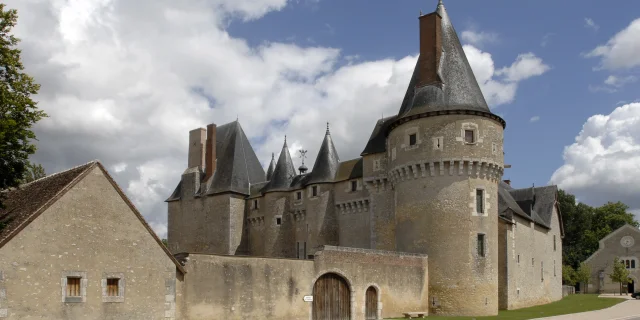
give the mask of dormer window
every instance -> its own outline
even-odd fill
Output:
[[[412,146],[416,145],[417,141],[417,136],[414,132],[414,134],[410,134],[409,137],[409,145]]]
[[[475,143],[475,134],[474,130],[472,130],[466,129],[465,131],[464,129],[464,134],[465,142],[468,143]]]

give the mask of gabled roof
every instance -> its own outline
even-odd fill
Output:
[[[503,216],[507,216],[510,218],[509,214],[510,214],[509,210],[519,216],[529,221],[534,221],[529,215],[527,215],[513,198],[509,192],[509,190],[513,190],[509,185],[501,181],[498,188],[498,205],[499,215]]]
[[[486,102],[465,54],[456,32],[443,4],[440,2],[435,12],[420,17],[421,52],[417,62],[408,88],[398,114],[398,119],[410,117],[414,115],[433,112],[461,110],[479,112],[496,116],[492,114]]]
[[[328,125],[327,126],[326,133],[312,170],[310,174],[311,176],[307,184],[320,183],[333,182],[337,171],[338,170],[339,160],[338,154],[331,137]]]
[[[273,174],[272,178],[265,186],[265,187],[260,191],[264,193],[272,191],[287,191],[289,190],[293,180],[297,175],[290,155],[285,137],[284,144],[275,168]]]
[[[234,192],[246,195],[250,195],[250,184],[264,182],[266,177],[265,173],[247,137],[238,121],[233,122],[218,126],[216,130],[216,169],[212,178],[207,181],[206,194],[213,194],[225,192]]]
[[[54,203],[63,196],[89,173],[94,168],[99,168],[121,197],[150,234],[182,273],[186,273],[185,269],[172,255],[145,220],[100,162],[95,160],[86,164],[72,168],[68,170],[53,174],[26,184],[22,185],[15,189],[3,191],[5,197],[3,201],[5,208],[0,208],[0,249]]]
[[[550,230],[554,207],[558,209],[558,216],[561,234],[564,234],[563,230],[561,214],[557,205],[557,186],[534,187],[518,189],[513,188],[504,182],[500,182],[498,191],[499,201],[499,214],[503,214],[507,209],[511,209],[515,214],[527,220],[531,221]]]
[[[640,233],[640,229],[629,224],[626,224],[621,227],[615,230],[603,238],[599,240],[599,247],[597,251],[596,251],[583,262],[588,262],[600,252],[605,248],[605,247],[604,243],[609,239],[617,234],[623,230],[628,229],[626,230],[631,230],[635,232]]]

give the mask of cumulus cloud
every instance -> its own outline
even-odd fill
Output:
[[[499,38],[497,33],[488,32],[480,31],[481,32],[470,30],[466,30],[461,33],[461,37],[463,41],[476,46],[481,46],[484,44],[497,42]]]
[[[538,116],[534,116],[530,118],[530,121],[531,123],[536,122],[540,120],[540,117]]]
[[[585,18],[585,25],[584,23],[585,28],[587,28],[591,29],[595,31],[599,30],[600,26],[596,24],[593,19],[589,18]]]
[[[600,205],[608,201],[622,201],[635,210],[640,209],[640,183],[640,123],[640,103],[633,103],[618,107],[608,115],[595,115],[589,118],[576,138],[574,143],[565,147],[563,156],[564,164],[553,173],[549,183],[556,184],[574,194],[587,204]]]
[[[164,0],[94,0],[72,1],[38,0],[9,0],[8,7],[18,9],[20,17],[15,31],[21,42],[26,70],[43,86],[37,97],[39,104],[50,116],[36,125],[38,151],[34,159],[52,173],[95,159],[103,163],[161,237],[166,235],[166,199],[173,190],[186,166],[189,130],[211,123],[223,124],[238,118],[264,165],[268,164],[272,153],[280,150],[286,133],[296,162],[294,149],[309,149],[308,160],[313,162],[325,131],[325,122],[330,122],[332,134],[342,160],[358,157],[376,120],[381,116],[397,113],[418,56],[408,56],[398,60],[362,61],[356,57],[342,57],[339,49],[277,42],[265,42],[258,46],[250,46],[244,39],[234,38],[226,31],[229,24],[256,19],[290,5],[318,4],[316,0],[295,1],[277,0],[220,0],[183,2]],[[511,66],[496,71],[490,54],[468,46],[469,59],[491,104],[496,106],[513,100],[518,82],[536,74],[519,59]]]
[[[471,45],[465,45],[463,48],[468,58],[477,80],[480,84],[485,98],[490,105],[498,105],[512,102],[515,98],[516,93],[519,82],[535,76],[541,75],[551,69],[540,58],[531,53],[527,53],[519,55],[516,60],[509,66],[496,70],[494,64],[491,54],[483,51]]]
[[[601,59],[599,69],[615,70],[632,68],[640,66],[640,55],[637,54],[640,52],[640,27],[640,17],[630,23],[631,24],[615,35],[605,44],[597,47],[585,55],[588,57],[598,57]]]
[[[593,92],[601,92],[614,93],[619,91],[626,85],[637,81],[637,77],[633,76],[619,76],[611,75],[604,80],[604,85],[590,85],[589,90]]]

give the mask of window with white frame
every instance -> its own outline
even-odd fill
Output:
[[[477,243],[478,257],[485,257],[486,252],[485,251],[485,234],[484,234],[481,233],[477,234]]]
[[[86,294],[87,278],[86,272],[78,271],[65,271],[62,275],[61,281],[62,291],[62,302],[67,303],[79,303],[86,302]]]
[[[477,188],[479,189],[476,189],[475,199],[476,201],[475,202],[476,214],[480,215],[484,215],[485,211],[485,196],[484,194],[485,190],[483,189]]]

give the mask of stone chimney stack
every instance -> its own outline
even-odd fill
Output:
[[[189,134],[188,162],[188,168],[198,167],[203,170],[205,162],[205,146],[206,132],[204,128],[199,128],[190,131]]]
[[[420,48],[419,65],[420,78],[417,87],[420,87],[428,85],[432,85],[443,82],[438,73],[438,70],[442,53],[442,28],[441,24],[442,18],[438,13],[434,12],[429,14],[420,16],[419,19]]]
[[[205,163],[206,173],[205,178],[208,179],[214,175],[216,168],[216,162],[217,158],[216,151],[216,134],[217,128],[216,124],[208,124],[206,132],[206,158]]]
[[[511,180],[504,180],[504,181],[507,185],[511,186]]]

